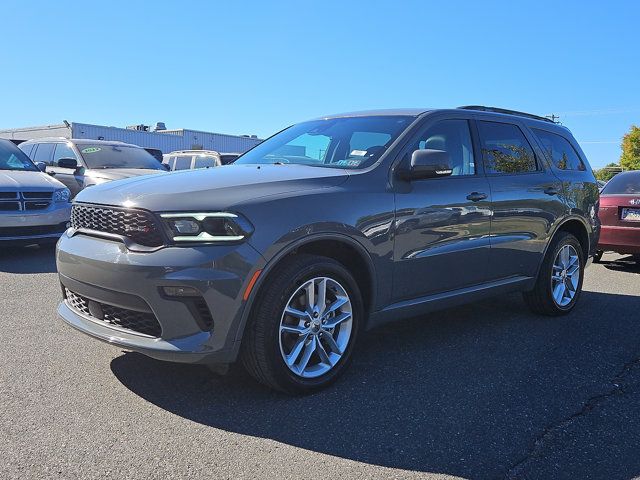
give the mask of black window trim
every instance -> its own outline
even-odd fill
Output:
[[[545,174],[545,169],[542,160],[540,157],[541,152],[537,151],[538,147],[537,140],[535,140],[535,144],[532,143],[531,135],[525,125],[517,121],[511,121],[500,118],[501,119],[482,117],[479,116],[473,120],[476,124],[475,127],[478,132],[478,136],[479,148],[484,172],[486,177],[500,177],[515,176],[534,175]],[[519,129],[525,139],[529,145],[534,155],[534,160],[536,164],[536,170],[532,171],[519,172],[501,173],[496,172],[492,173],[487,171],[485,163],[484,155],[482,155],[482,140],[480,136],[479,129],[477,122],[500,123],[514,126]]]

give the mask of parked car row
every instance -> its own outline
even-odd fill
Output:
[[[116,180],[152,174],[161,174],[176,170],[214,167],[233,162],[240,154],[223,154],[213,151],[196,150],[173,152],[167,155],[168,163],[162,163],[148,149],[122,142],[86,139],[70,139],[56,137],[35,139],[23,142],[17,147],[9,141],[1,140],[0,174],[0,243],[44,243],[56,241],[68,225],[70,217],[70,201],[85,188]]]

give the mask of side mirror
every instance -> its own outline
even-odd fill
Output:
[[[66,168],[75,170],[78,168],[78,164],[76,159],[70,158],[60,158],[57,162],[57,166],[62,168]]]
[[[413,152],[411,158],[411,163],[408,175],[409,179],[419,179],[451,176],[452,172],[451,162],[449,154],[445,151],[432,149],[421,149]]]
[[[36,167],[42,172],[46,172],[46,167],[47,167],[46,163],[42,162],[35,162]]]

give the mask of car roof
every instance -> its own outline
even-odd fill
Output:
[[[537,115],[519,111],[511,110],[495,107],[491,107],[475,105],[452,108],[409,108],[387,109],[369,110],[350,112],[335,114],[319,117],[318,119],[329,119],[338,118],[361,117],[390,116],[405,116],[420,117],[435,113],[465,113],[472,117],[482,118],[486,119],[493,118],[511,122],[515,120],[526,122],[529,126],[558,132],[570,133],[568,128],[548,118]]]
[[[219,152],[212,150],[180,150],[178,151],[173,151],[165,155],[168,155],[189,154],[194,155],[198,154],[211,155],[219,155]]]
[[[123,142],[119,141],[103,140],[85,139],[71,139],[63,137],[42,137],[44,138],[39,138],[28,140],[22,143],[35,143],[58,142],[63,142],[72,143],[78,145],[83,145],[87,144],[96,145],[114,145],[141,148],[140,146],[133,144]]]

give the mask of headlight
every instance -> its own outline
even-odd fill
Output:
[[[56,202],[69,202],[71,194],[70,195],[70,190],[66,188],[62,189],[60,189],[55,191],[53,195],[53,201]]]
[[[170,235],[174,242],[235,242],[243,240],[251,234],[253,228],[247,220],[233,213],[224,212],[202,213],[166,213],[160,215],[168,229]]]

